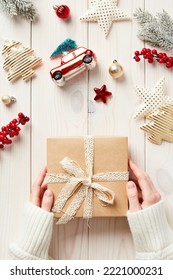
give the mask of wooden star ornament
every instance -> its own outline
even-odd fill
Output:
[[[130,18],[121,10],[117,7],[118,1],[119,0],[91,0],[90,8],[84,14],[80,19],[82,21],[97,21],[99,25],[103,31],[105,35],[105,37],[107,37],[113,22],[116,21],[129,20]]]
[[[148,140],[153,143],[156,144],[161,144],[163,140],[173,143],[173,104],[172,106],[171,104],[164,107],[159,108],[158,111],[150,115],[149,115],[147,119],[151,121],[140,127],[140,128],[148,134],[149,134]]]
[[[96,94],[96,95],[94,99],[96,101],[103,101],[101,102],[105,103],[107,102],[107,98],[113,95],[112,94],[112,93],[108,91],[107,92],[106,85],[104,85],[100,88],[94,88],[94,90]]]
[[[141,118],[146,117],[151,114],[155,112],[158,108],[169,104],[173,104],[173,99],[168,96],[165,95],[166,91],[165,80],[165,78],[161,78],[159,82],[151,89],[136,87],[136,92],[142,102],[133,117],[136,119],[140,119]]]

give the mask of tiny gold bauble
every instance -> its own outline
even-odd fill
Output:
[[[9,105],[17,100],[16,99],[16,98],[12,96],[7,95],[3,95],[1,99],[2,101],[5,105]]]
[[[113,63],[109,68],[109,73],[112,77],[116,79],[122,76],[124,73],[123,67],[115,60],[114,59]]]

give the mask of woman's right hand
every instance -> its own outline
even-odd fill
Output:
[[[136,166],[132,160],[129,160],[129,166],[135,179],[128,182],[126,186],[126,189],[129,202],[129,210],[130,212],[134,212],[139,211],[152,205],[160,201],[161,197],[158,191],[157,191],[148,175],[144,172],[138,167]]]

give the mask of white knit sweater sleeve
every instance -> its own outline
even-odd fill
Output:
[[[173,259],[173,231],[168,223],[164,203],[165,202],[161,201],[147,208],[137,212],[128,212],[127,216],[133,238],[136,251],[136,259]]]
[[[48,212],[36,206],[29,202],[27,202],[25,206],[23,216],[23,220],[21,226],[19,237],[15,243],[10,244],[9,249],[9,259],[17,259],[21,260],[24,259],[35,260],[44,259],[48,259],[48,252],[51,240],[53,227],[53,213]]]

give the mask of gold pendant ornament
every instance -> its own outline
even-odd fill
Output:
[[[118,60],[114,60],[113,63],[109,68],[109,73],[112,77],[116,79],[122,76],[124,73],[123,67],[116,61]]]
[[[10,105],[12,103],[16,102],[16,98],[12,96],[7,95],[3,95],[1,99],[4,104],[6,105]]]

